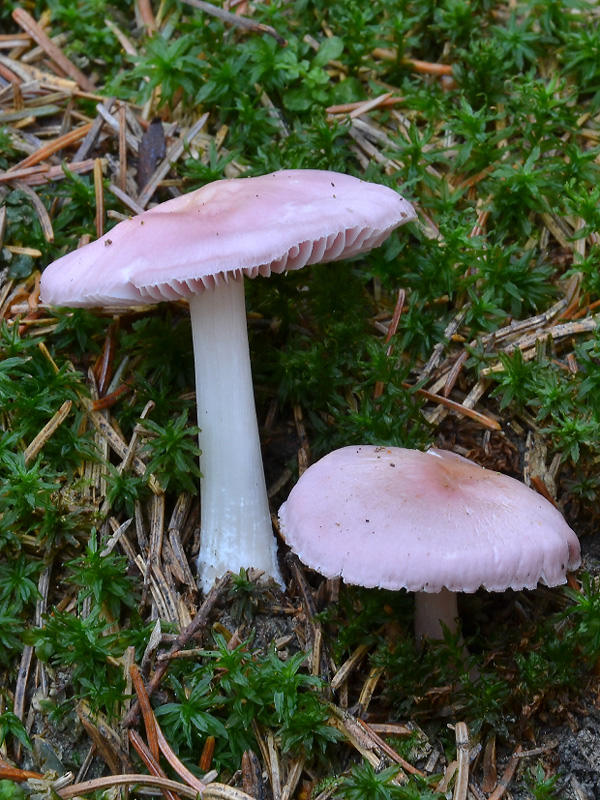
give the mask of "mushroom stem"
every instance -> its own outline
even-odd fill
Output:
[[[196,376],[201,478],[201,543],[198,558],[199,583],[205,592],[227,571],[238,572],[242,568],[255,568],[282,583],[277,561],[277,547],[273,531],[266,491],[253,389],[246,318],[243,276],[226,281],[191,298],[190,304]]]
[[[419,592],[415,593],[415,619],[414,623],[416,642],[419,647],[424,639],[442,640],[444,635],[442,624],[446,626],[451,633],[457,633],[460,627],[456,592],[443,588],[437,593]]]

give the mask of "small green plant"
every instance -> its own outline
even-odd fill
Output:
[[[97,531],[92,529],[83,555],[65,564],[70,572],[67,582],[80,588],[79,600],[83,601],[88,597],[92,598],[95,604],[102,607],[111,619],[119,619],[122,606],[134,608],[137,598],[137,583],[127,575],[127,559],[113,551],[105,553],[99,541]]]
[[[20,618],[14,607],[5,602],[0,605],[0,663],[7,667],[11,664],[11,660],[16,654],[20,654],[22,647],[21,635],[24,627]]]
[[[195,441],[199,431],[198,426],[187,426],[188,413],[185,409],[176,420],[170,420],[163,426],[149,419],[143,419],[144,434],[149,438],[143,450],[149,457],[146,468],[146,474],[155,474],[165,490],[169,488],[178,493],[185,491],[195,495],[199,489],[197,485],[200,474],[198,459],[200,451]]]
[[[134,68],[120,74],[113,83],[112,90],[130,97],[135,96],[142,102],[146,102],[155,90],[160,89],[160,102],[169,104],[173,102],[177,90],[182,90],[188,98],[196,94],[202,82],[204,69],[203,61],[199,58],[200,50],[193,36],[188,34],[168,40],[158,33],[145,41],[145,54],[129,58],[134,61]],[[134,88],[124,89],[125,81]]]
[[[555,797],[558,790],[557,781],[558,783],[558,774],[547,776],[541,763],[537,763],[535,770],[532,768],[528,771],[527,782],[532,792],[534,800],[550,800]]]
[[[399,768],[391,766],[378,772],[366,761],[364,764],[352,766],[350,774],[342,779],[339,791],[344,800],[362,800],[368,796],[374,800],[390,800],[398,796],[399,785],[394,783]]]
[[[27,796],[23,788],[15,782],[7,780],[0,780],[0,800],[24,800]]]
[[[9,736],[17,740],[25,747],[30,750],[33,748],[31,740],[23,723],[13,712],[5,711],[0,716],[0,745],[5,744]]]
[[[31,579],[37,577],[42,568],[41,562],[30,560],[21,552],[17,557],[5,563],[0,563],[0,604],[4,602],[11,606],[16,613],[22,611],[23,607],[35,601],[39,595],[36,582]]]
[[[233,618],[239,621],[251,622],[255,614],[260,601],[267,589],[256,581],[249,578],[247,570],[242,568],[238,574],[233,576],[230,587],[228,591],[228,597],[231,602],[231,611]]]
[[[593,666],[600,657],[600,589],[596,581],[588,574],[584,574],[582,578],[582,586],[580,591],[567,587],[564,591],[575,604],[564,613],[574,625],[575,629],[571,637],[572,641],[576,641],[578,645]]]
[[[395,779],[398,774],[398,768],[393,766],[377,771],[367,762],[353,766],[349,775],[342,778],[339,783],[339,787],[334,796],[348,800],[363,800],[368,797],[374,800],[435,800],[443,795],[428,788],[425,781],[418,781],[411,778],[408,783],[396,783]]]
[[[339,739],[337,731],[328,724],[329,711],[315,689],[322,688],[322,681],[300,670],[307,655],[299,653],[283,661],[272,648],[265,656],[251,653],[246,642],[230,650],[223,636],[215,634],[215,649],[205,652],[205,662],[183,678],[172,677],[176,700],[155,710],[170,739],[179,749],[184,745],[193,750],[206,735],[217,736],[217,761],[229,769],[238,762],[244,750],[256,747],[251,732],[254,719],[277,734],[283,751],[303,752],[309,755],[324,751],[328,744]]]
[[[145,478],[129,471],[123,471],[108,464],[108,472],[105,477],[107,487],[106,502],[117,512],[124,511],[130,518],[134,515],[135,503],[146,499],[150,492]]]
[[[227,738],[228,732],[223,722],[214,715],[215,710],[226,699],[215,692],[212,676],[208,675],[194,682],[191,691],[175,678],[171,678],[171,683],[174,693],[174,701],[160,706],[156,710],[156,715],[168,731],[178,729],[178,735],[171,741],[178,746],[185,744],[190,751],[199,737],[203,738],[210,736]]]
[[[25,642],[34,646],[39,659],[52,665],[69,668],[72,691],[69,703],[78,698],[85,698],[95,710],[102,710],[111,716],[117,712],[120,704],[124,699],[125,683],[121,669],[115,666],[129,645],[136,643],[135,631],[116,631],[112,621],[106,620],[100,605],[93,605],[90,613],[85,617],[81,611],[73,614],[56,610],[45,617],[43,627],[28,629],[23,636]]]

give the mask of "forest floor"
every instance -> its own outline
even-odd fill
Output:
[[[139,0],[3,0],[0,17],[0,798],[159,792],[169,797],[378,800],[600,799],[600,542],[600,341],[597,310],[600,303],[600,11],[584,0],[398,2],[341,0],[207,3]],[[524,482],[558,508],[582,542],[583,564],[561,587],[460,596],[466,656],[457,636],[415,647],[411,594],[346,586],[306,569],[278,538],[285,589],[259,582],[252,572],[226,576],[204,597],[195,584],[200,518],[193,362],[188,306],[185,301],[120,309],[55,309],[39,301],[39,277],[49,263],[153,205],[216,180],[298,168],[332,169],[391,186],[413,203],[419,216],[366,257],[247,283],[248,322],[267,485],[273,517],[306,467],[326,453],[347,444],[442,447]]]

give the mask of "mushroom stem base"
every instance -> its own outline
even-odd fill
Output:
[[[443,587],[439,593],[417,592],[415,596],[415,636],[418,647],[422,644],[423,639],[442,640],[444,635],[443,626],[447,627],[451,633],[456,633],[460,629],[457,600],[457,594]]]
[[[282,583],[277,562],[277,545],[273,532],[266,490],[253,390],[247,329],[243,277],[220,284],[190,299],[190,306],[196,370],[196,387],[198,414],[201,480],[201,544],[198,559],[199,584],[207,592],[216,580],[228,571],[236,573],[242,568],[255,568]]]

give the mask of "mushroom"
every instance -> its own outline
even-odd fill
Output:
[[[346,446],[325,456],[305,471],[278,512],[282,535],[302,562],[327,577],[340,576],[349,584],[415,592],[415,634],[418,645],[424,637],[442,639],[444,626],[458,632],[457,592],[474,592],[481,587],[491,591],[531,589],[541,582],[551,587],[566,582],[566,572],[580,566],[580,543],[557,509],[546,499],[514,478],[481,467],[456,453],[433,448],[425,452],[394,447]]]
[[[206,592],[225,571],[252,567],[281,582],[265,484],[253,393],[246,322],[243,278],[270,275],[312,264],[348,258],[380,245],[395,228],[417,217],[411,205],[392,189],[343,174],[317,170],[289,170],[258,177],[218,181],[161,204],[118,225],[97,240],[55,261],[42,273],[41,298],[45,304],[78,307],[129,307],[150,302],[188,298],[191,315],[196,373],[201,477],[201,544],[198,560],[200,585]]]

